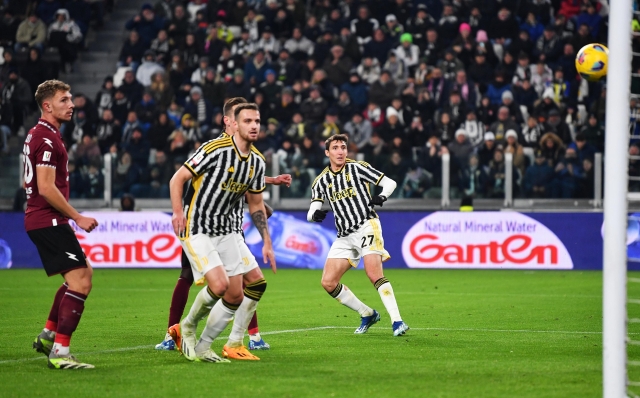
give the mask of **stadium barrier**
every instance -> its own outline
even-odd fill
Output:
[[[383,229],[384,245],[392,257],[384,266],[391,268],[542,269],[602,270],[602,255],[603,213],[590,212],[554,213],[522,213],[513,211],[493,212],[455,212],[447,211],[425,212],[383,212],[380,216]],[[173,233],[170,214],[163,212],[82,212],[99,220],[100,226],[89,235],[72,225],[85,252],[94,267],[133,268],[168,268],[180,266],[180,243]],[[279,268],[321,269],[330,247],[336,236],[331,214],[322,224],[307,223],[305,211],[278,211],[268,220]],[[42,266],[37,251],[24,230],[22,213],[0,213],[0,268],[36,268]],[[640,213],[631,215],[627,235],[627,246],[631,269],[640,269]],[[262,265],[261,238],[246,214],[244,228],[247,245]]]

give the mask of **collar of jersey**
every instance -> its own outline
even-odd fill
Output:
[[[47,121],[45,119],[39,118],[38,120],[38,124],[41,125],[42,125],[48,128],[55,134],[57,133],[57,129]]]
[[[234,136],[230,136],[233,146],[234,149],[236,153],[241,160],[242,161],[247,161],[249,158],[251,154],[251,146],[249,154],[245,155],[242,155],[237,146],[235,142],[235,138]]]
[[[343,172],[344,169],[347,163],[346,160],[345,162],[341,168],[337,171],[335,173],[329,164],[329,170],[333,175],[337,175]]]

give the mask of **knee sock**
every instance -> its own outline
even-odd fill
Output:
[[[61,301],[59,310],[57,330],[54,345],[52,351],[52,355],[64,356],[69,354],[69,348],[71,336],[77,327],[84,309],[84,304],[87,297],[86,295],[67,289]]]
[[[69,285],[65,282],[57,291],[45,326],[44,331],[55,334],[57,331],[57,326],[58,322],[59,312],[60,305]]]
[[[199,292],[187,316],[184,320],[186,324],[196,327],[200,320],[201,320],[210,313],[217,301],[219,301],[220,297],[211,291],[208,286]]]
[[[375,282],[374,286],[378,291],[382,301],[386,309],[390,316],[392,322],[402,321],[399,311],[393,289],[389,281],[384,277],[382,277]]]
[[[257,311],[255,311],[251,319],[248,327],[248,331],[249,335],[259,335],[259,329],[258,324]],[[259,337],[258,340],[259,342]]]
[[[345,306],[359,313],[361,317],[373,315],[373,310],[369,307],[360,301],[347,286],[340,283],[336,287],[336,288],[329,294],[339,302]]]
[[[244,287],[244,299],[235,314],[233,326],[227,344],[231,347],[237,347],[243,344],[244,333],[246,332],[250,322],[254,315],[259,301],[266,290],[267,284],[266,279],[262,278]]]
[[[177,282],[173,292],[169,315],[168,324],[168,328],[175,324],[179,323],[182,317],[186,304],[188,300],[189,292],[191,285],[190,281],[189,281],[184,278],[180,277]]]
[[[219,336],[222,331],[226,328],[228,324],[232,319],[239,306],[234,304],[229,303],[222,299],[217,302],[213,307],[210,313],[205,327],[195,348],[196,352],[202,352],[210,349],[212,343],[215,338]]]

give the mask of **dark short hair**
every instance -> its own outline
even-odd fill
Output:
[[[253,103],[240,103],[235,109],[234,113],[234,117],[237,119],[241,111],[246,110],[251,110],[259,112],[259,108],[257,104]]]
[[[223,106],[223,115],[227,117],[231,115],[232,110],[234,106],[248,103],[248,102],[245,98],[241,97],[234,97],[230,98],[226,101],[225,102]]]
[[[344,144],[348,146],[348,137],[344,134],[337,134],[328,138],[325,142],[325,150],[329,150],[331,143],[335,141],[340,141],[344,142]]]
[[[44,101],[52,98],[56,93],[61,91],[64,92],[70,91],[70,86],[67,84],[59,80],[48,80],[38,85],[35,95],[35,99],[38,106],[42,111],[42,105]]]

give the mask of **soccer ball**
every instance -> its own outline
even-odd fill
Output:
[[[576,68],[579,74],[585,79],[593,82],[598,81],[607,75],[608,57],[608,48],[601,44],[593,43],[585,46],[580,49],[576,57],[575,62]]]

